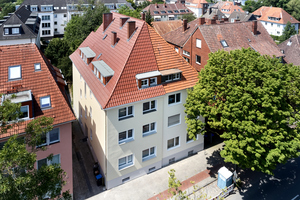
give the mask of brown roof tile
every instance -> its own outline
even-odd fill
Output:
[[[292,63],[297,66],[300,66],[300,35],[294,35],[294,36],[278,45],[279,48],[284,51],[285,57],[285,61],[288,63]]]
[[[156,21],[152,22],[152,25],[154,29],[159,35],[163,35],[178,28],[182,26],[182,20],[170,20],[172,21],[168,20],[170,21]]]
[[[150,10],[151,17],[152,16],[170,15],[180,15],[193,13],[192,11],[185,6],[185,4],[180,3],[177,3],[173,4],[157,4],[157,6],[156,8],[156,4],[151,4],[145,8],[144,7],[143,11],[147,11]],[[154,13],[154,11],[158,11],[160,13],[156,14]],[[174,10],[178,10],[179,13],[175,13]],[[172,11],[172,13],[168,13],[168,10]],[[186,12],[180,12],[180,10],[184,10]],[[161,13],[161,11],[165,11],[165,13]]]

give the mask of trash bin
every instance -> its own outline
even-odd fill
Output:
[[[218,174],[218,179],[217,186],[221,189],[223,189],[230,186],[232,183],[232,179],[233,173],[226,168],[227,167],[223,167],[219,169]]]
[[[101,186],[102,184],[102,175],[100,174],[99,173],[96,177],[97,186]]]

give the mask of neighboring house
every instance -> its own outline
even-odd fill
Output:
[[[287,40],[279,44],[278,46],[285,55],[285,59],[284,57],[285,62],[290,63],[294,64],[292,65],[300,66],[300,35],[296,35],[292,36]]]
[[[117,12],[117,8],[118,9],[123,6],[127,6],[131,9],[135,9],[131,6],[131,3],[129,3],[125,0],[102,0],[102,4],[103,2],[105,6],[110,9],[111,12]]]
[[[236,22],[237,21],[245,22],[248,21],[253,21],[258,19],[251,13],[245,12],[240,12],[234,11],[234,13],[233,11],[229,17],[229,20],[228,21],[232,23]]]
[[[91,147],[95,160],[100,164],[102,173],[104,175],[106,188],[108,189],[149,173],[193,154],[203,149],[204,144],[203,135],[199,135],[196,141],[188,138],[185,121],[184,103],[187,96],[187,89],[193,87],[198,79],[196,70],[186,62],[172,49],[170,45],[166,42],[144,21],[116,13],[106,13],[103,18],[103,22],[96,32],[92,32],[70,57],[73,63],[73,108]],[[204,120],[201,116],[198,120]]]
[[[293,25],[298,34],[299,24],[300,22],[298,21],[284,10],[282,8],[274,7],[268,7],[262,6],[262,7],[253,12],[253,13],[257,18],[264,26],[270,35],[281,36],[287,23],[288,22],[289,22]]]
[[[236,4],[235,2],[227,1],[221,1],[217,3],[213,6],[211,7],[216,8],[217,8],[228,18],[232,12],[233,13],[235,11],[240,12],[244,12],[241,7]]]
[[[186,1],[184,0],[165,0],[164,2],[167,4],[171,4],[180,3],[185,4]],[[152,0],[148,0],[151,2],[152,2]]]
[[[185,6],[193,12],[196,16],[198,18],[200,17],[206,13],[209,6],[208,2],[205,0],[186,0],[185,5]]]
[[[1,102],[6,99],[10,99],[13,94],[16,98],[10,100],[14,103],[21,103],[22,120],[16,128],[10,129],[8,133],[0,135],[0,147],[2,147],[9,137],[13,134],[18,134],[22,135],[25,131],[26,125],[33,119],[43,116],[54,118],[53,126],[53,130],[46,134],[43,146],[47,146],[47,151],[37,151],[37,162],[35,167],[40,168],[43,164],[60,163],[62,168],[67,174],[66,184],[63,188],[63,191],[70,190],[71,195],[73,191],[72,152],[72,122],[75,118],[68,102],[66,94],[64,90],[66,84],[59,69],[51,65],[35,44],[27,44],[0,46],[1,74],[0,85],[1,83],[0,92],[2,94]],[[47,157],[53,153],[53,161],[47,160]]]
[[[21,6],[16,12],[11,14],[4,19],[0,21],[0,45],[5,45],[22,44],[33,43],[40,47],[40,37],[39,32],[40,18],[35,14],[28,10],[26,6]]]
[[[225,23],[223,21],[212,19],[199,18],[175,30],[161,36],[166,40],[166,41],[173,45],[175,50],[181,55],[199,72],[207,63],[209,53],[218,51],[223,49],[223,50],[227,51],[244,48],[251,48],[263,55],[282,57],[283,55],[273,40],[260,22],[254,21],[247,22]]]
[[[206,19],[210,19],[225,20],[227,18],[220,10],[216,8],[210,7],[206,13],[201,17],[204,17]]]
[[[162,21],[175,20],[182,19],[183,15],[194,13],[183,4],[182,3],[168,4],[160,4],[154,3],[156,4],[151,4],[145,8],[144,7],[143,12],[147,12],[149,9],[151,15],[155,22],[156,21]]]
[[[152,22],[152,26],[156,32],[160,35],[163,35],[178,28],[182,26],[183,21],[181,20],[175,20],[173,21],[158,21]]]

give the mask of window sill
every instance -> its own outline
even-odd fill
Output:
[[[48,107],[42,108],[41,106],[41,110],[45,110],[52,109],[52,107]]]
[[[120,118],[119,117],[119,121],[123,120],[134,117],[133,115],[129,115],[131,116],[127,116]]]
[[[143,115],[144,114],[150,113],[158,110],[155,109],[152,109],[152,110],[143,111]]]
[[[179,147],[180,147],[180,145],[176,145],[178,146],[171,147],[167,149],[167,151],[175,149]]]
[[[144,137],[157,133],[157,131],[152,131],[144,133],[143,132],[143,137]]]
[[[176,126],[182,124],[180,123],[176,124],[175,124],[168,126],[168,128]]]
[[[133,166],[134,166],[133,162],[132,164],[125,165],[121,167],[119,167],[119,171],[121,171]]]
[[[142,162],[144,162],[151,159],[156,158],[156,155],[150,155],[152,156],[148,156],[144,158],[142,158]]]
[[[201,63],[197,62],[196,63],[196,64],[201,65]]]
[[[133,139],[135,138],[130,138],[126,139],[119,141],[119,145],[122,145],[135,140]]]
[[[180,102],[171,103],[170,105],[168,102],[168,106],[171,106],[181,104],[181,100]]]

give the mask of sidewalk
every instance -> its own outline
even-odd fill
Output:
[[[131,181],[127,183],[98,194],[89,198],[89,200],[108,199],[116,200],[120,199],[125,200],[160,200],[168,198],[168,180],[169,176],[168,172],[170,169],[174,169],[176,178],[182,182],[182,190],[191,190],[192,185],[189,181],[194,181],[198,185],[197,187],[201,188],[204,186],[208,186],[204,191],[212,193],[207,195],[207,197],[213,197],[216,189],[216,184],[212,183],[217,180],[217,173],[218,169],[224,165],[228,167],[228,164],[225,164],[219,153],[224,143],[222,143],[202,151],[195,155],[158,170],[154,172],[144,176],[138,178]]]

